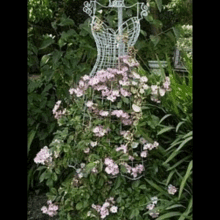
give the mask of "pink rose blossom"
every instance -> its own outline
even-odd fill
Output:
[[[108,165],[112,165],[114,161],[113,160],[109,158],[105,158],[104,164],[108,166]]]
[[[146,158],[147,156],[147,151],[142,151],[140,155],[141,157]]]
[[[89,153],[90,149],[91,148],[87,148],[84,150],[84,153],[87,153],[85,154]]]
[[[38,153],[34,159],[35,164],[36,163],[40,163],[44,165],[46,164],[44,163],[48,163],[52,162],[52,154],[49,150],[47,146],[45,146],[45,147],[41,149],[39,153]]]
[[[149,206],[148,204],[146,208],[150,210],[151,210],[156,206],[153,204],[149,204]]]
[[[166,91],[165,89],[159,88],[159,92],[160,96],[164,96]]]
[[[94,103],[92,101],[88,101],[86,104],[87,107],[92,107]]]
[[[44,214],[47,214],[52,217],[56,215],[57,214],[58,206],[54,204],[53,205],[51,200],[50,200],[48,201],[47,202],[48,206],[49,204],[48,208],[45,206],[42,207],[41,210]]]
[[[169,184],[168,187],[168,193],[173,195],[177,192],[177,188],[171,184]]]
[[[122,88],[120,90],[122,96],[127,97],[127,96],[131,96],[131,93],[126,90]]]
[[[113,213],[117,213],[117,211],[118,207],[116,206],[112,206],[110,209],[111,212]]]
[[[104,117],[109,115],[109,113],[110,112],[106,111],[101,110],[99,113],[99,115],[104,116]]]
[[[148,80],[148,78],[146,76],[142,76],[140,79],[141,82],[147,82]]]
[[[85,81],[86,81],[90,79],[90,76],[86,75],[85,75],[81,78]]]
[[[116,152],[117,151],[123,150],[124,153],[127,153],[127,145],[121,145],[121,147],[116,148]]]
[[[70,88],[69,91],[70,94],[72,95],[73,94],[75,89],[74,88]]]
[[[43,213],[47,213],[47,207],[45,206],[44,205],[41,209],[41,210]]]
[[[106,97],[108,98],[107,99],[111,101],[112,102],[114,102],[116,100],[116,96],[110,95]]]

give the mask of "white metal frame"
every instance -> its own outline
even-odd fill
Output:
[[[91,18],[91,27],[92,33],[96,43],[97,49],[97,59],[95,64],[90,74],[90,76],[94,75],[98,71],[102,69],[113,68],[117,66],[118,62],[118,57],[123,56],[128,54],[128,48],[133,47],[138,39],[140,31],[140,21],[143,17],[148,15],[148,8],[147,4],[137,2],[136,4],[129,6],[125,6],[124,0],[115,0],[113,1],[109,0],[109,5],[105,6],[101,4],[95,0],[91,0],[90,3],[88,1],[84,2],[84,6],[83,11],[88,14]],[[96,16],[96,8],[97,4],[104,8],[117,8],[118,12],[118,29],[114,30],[102,21]],[[137,6],[137,15],[123,22],[123,8],[131,8]],[[127,39],[126,43],[124,40],[125,36]]]

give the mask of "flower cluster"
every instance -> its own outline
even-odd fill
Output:
[[[135,60],[135,59],[127,55],[126,55],[119,57],[119,63],[120,61],[126,64],[130,67],[138,67],[139,65],[140,64],[136,61]]]
[[[115,116],[113,115],[117,116],[116,117],[121,119],[122,124],[127,125],[131,125],[133,121],[130,117],[128,113],[127,113],[122,110],[115,110],[111,112],[111,115]]]
[[[96,210],[99,214],[100,213],[102,219],[104,219],[108,214],[109,216],[110,211],[112,213],[117,213],[118,209],[118,207],[114,205],[115,203],[114,199],[115,198],[111,197],[107,199],[106,199],[104,204],[102,206],[98,205],[92,204],[92,208]]]
[[[148,151],[146,150],[152,150],[153,148],[157,148],[159,144],[158,142],[154,141],[154,143],[153,144],[149,143],[146,144],[146,142],[143,147],[143,151],[142,151],[140,156],[144,158],[148,157],[147,156]]]
[[[48,207],[44,206],[41,208],[41,211],[45,214],[47,214],[52,217],[56,215],[57,214],[58,206],[59,205],[52,204],[52,202],[53,201],[49,200],[47,202]]]
[[[81,163],[80,166],[80,168],[76,169],[76,172],[79,179],[81,179],[83,177],[83,173],[84,169],[83,168],[85,167],[85,163]]]
[[[42,164],[44,165],[52,162],[52,154],[49,150],[47,146],[46,146],[40,150],[34,159],[34,162],[37,163]]]
[[[58,100],[55,105],[52,111],[54,115],[54,118],[58,119],[62,117],[66,112],[66,109],[62,110],[64,111],[59,110],[58,112],[59,107],[60,109],[61,100]]]
[[[128,173],[135,178],[138,176],[138,172],[140,175],[144,170],[144,166],[141,164],[136,164],[135,167],[133,167],[129,165],[127,164],[129,163],[123,162],[120,164],[124,165],[127,170],[127,174]]]
[[[110,102],[114,102],[117,98],[121,96],[126,97],[131,96],[131,93],[124,88],[120,88],[120,87],[113,89],[111,85],[114,81],[118,80],[119,84],[125,86],[131,85],[128,76],[128,72],[129,68],[136,66],[138,66],[138,63],[134,62],[130,63],[130,59],[129,56],[123,56],[121,59],[122,62],[128,66],[123,65],[122,64],[120,69],[108,68],[105,70],[101,70],[97,71],[96,75],[92,76],[88,76],[86,75],[80,79],[79,84],[77,88],[70,88],[69,92],[70,92],[71,96],[74,92],[77,97],[80,97],[84,95],[86,90],[90,86],[96,91],[100,91],[103,98],[106,97],[106,99],[112,101]]]
[[[177,192],[177,188],[171,184],[169,184],[168,187],[168,193],[173,195]]]
[[[106,157],[104,163],[106,166],[105,170],[106,172],[106,173],[110,174],[115,175],[119,173],[119,168],[117,164],[111,159],[107,157],[107,159]]]
[[[93,132],[97,135],[95,136],[102,136],[100,135],[104,134],[105,131],[109,131],[108,130],[107,128],[106,130],[101,127],[101,129],[100,126],[98,126],[98,130],[99,129],[101,130],[99,131],[97,131],[97,129],[94,128],[95,131]],[[90,145],[93,149],[97,144],[97,141],[93,142],[92,140],[90,143]],[[86,147],[88,148],[84,149],[84,153],[88,154],[90,151],[90,147]]]
[[[159,100],[159,96],[160,97],[164,96],[167,91],[171,91],[170,84],[170,78],[166,76],[165,79],[165,80],[162,85],[162,86],[155,85],[151,85],[151,100],[157,102],[155,103],[160,103],[161,101]]]
[[[109,131],[111,130],[109,128],[105,129],[104,128],[103,126],[99,125],[100,126],[96,126],[93,130],[94,135],[98,137],[102,137]]]
[[[128,151],[127,146],[128,145],[121,145],[121,146],[116,148],[116,152],[117,151],[123,150],[124,154],[127,153],[127,149]]]
[[[158,200],[159,199],[155,196],[151,198],[151,203],[147,205],[146,209],[151,210],[153,210],[154,209],[156,204],[157,204]],[[150,211],[149,214],[152,218],[157,218],[159,214],[159,212],[155,211]]]

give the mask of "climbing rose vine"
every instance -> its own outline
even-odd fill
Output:
[[[105,70],[100,70],[93,76],[84,75],[80,79],[76,87],[69,88],[70,99],[66,104],[58,100],[52,111],[59,124],[60,128],[54,135],[54,139],[49,147],[45,147],[36,155],[35,162],[43,165],[38,169],[45,170],[40,177],[40,181],[47,179],[47,184],[50,188],[48,196],[52,201],[56,200],[59,205],[52,208],[43,207],[42,210],[45,214],[55,215],[59,206],[59,210],[60,219],[71,219],[71,217],[78,219],[102,218],[118,219],[124,215],[123,212],[124,206],[120,208],[120,203],[123,195],[114,189],[120,185],[125,185],[142,178],[145,174],[149,156],[151,152],[159,147],[159,142],[144,137],[139,133],[138,126],[139,122],[143,115],[142,109],[146,102],[150,100],[159,103],[161,98],[170,90],[170,82],[169,77],[164,77],[160,84],[152,84],[149,80],[147,76],[140,75],[137,70],[139,65],[134,59],[128,56],[119,57],[119,66],[116,68],[109,68]],[[58,179],[60,183],[60,187],[58,189],[53,185]],[[175,188],[169,188],[169,194],[174,193]],[[148,206],[149,211],[152,206]]]

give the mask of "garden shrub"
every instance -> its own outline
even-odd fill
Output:
[[[53,132],[57,129],[58,125],[56,119],[54,119],[51,108],[52,109],[56,101],[56,97],[55,86],[52,81],[48,81],[42,76],[34,78],[28,78],[28,94],[27,99],[28,103],[28,118],[27,122],[28,130],[28,147],[27,151],[28,155],[27,161],[28,177],[28,184],[27,186],[28,190],[35,187],[37,177],[35,173],[36,169],[36,164],[33,163],[33,159],[38,151],[40,150],[41,146],[50,143],[53,137]]]
[[[159,162],[157,167],[151,167],[155,162],[152,157],[161,158],[163,150],[157,141],[149,138],[137,128],[142,117],[142,107],[149,102],[159,103],[161,98],[170,90],[170,78],[162,74],[156,84],[151,83],[146,76],[141,76],[138,72],[138,63],[131,57],[125,56],[120,58],[120,64],[118,68],[98,71],[94,76],[83,75],[80,80],[77,87],[69,89],[71,101],[68,102],[66,108],[62,107],[64,103],[59,100],[53,108],[53,113],[60,127],[54,134],[54,138],[49,147],[45,146],[35,157],[35,162],[42,165],[37,169],[43,171],[40,177],[40,182],[45,180],[49,187],[48,198],[48,204],[54,203],[58,209],[60,219],[144,219],[155,218],[167,208],[176,202],[172,197],[176,192],[176,187],[170,184],[166,189],[159,186],[152,179],[158,171]],[[43,206],[42,211],[52,216],[54,212]],[[180,215],[179,211],[172,216]],[[165,168],[161,167],[162,174]]]

